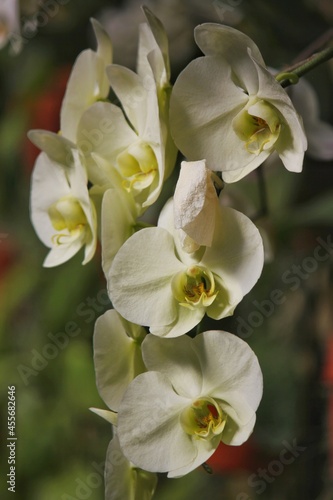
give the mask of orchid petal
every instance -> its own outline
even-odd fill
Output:
[[[91,411],[99,416],[105,420],[113,425],[117,425],[117,413],[116,413],[112,411],[102,409],[91,407],[90,410]]]
[[[201,361],[201,366],[203,377],[203,381],[202,394],[209,394],[213,397],[226,402],[236,409],[235,405],[235,401],[238,396],[240,400],[244,399],[249,406],[254,412],[257,408],[262,396],[262,375],[257,358],[252,350],[247,343],[235,336],[227,332],[215,331],[209,331],[202,335],[197,335],[193,341],[193,345]],[[232,401],[227,400],[229,392],[232,396]],[[237,358],[237,363],[233,362]]]
[[[134,228],[136,221],[136,211],[133,199],[128,194],[125,190],[115,189],[109,189],[104,193],[102,204],[102,265],[105,275],[108,274],[114,258],[116,254],[125,241],[134,233]]]
[[[211,172],[206,166],[205,160],[194,162],[182,162],[181,169],[174,195],[174,224],[176,229],[181,229],[195,241],[198,245],[211,246],[215,227],[215,217],[218,204],[218,200],[216,192],[211,176]]]
[[[70,165],[73,160],[72,155],[72,149],[76,147],[72,142],[66,139],[60,135],[53,132],[48,131],[44,130],[30,130],[28,133],[28,137],[33,144],[46,153],[51,160],[55,162],[59,163],[63,165]]]
[[[291,87],[290,93],[293,104],[302,117],[308,141],[308,154],[315,159],[327,161],[333,159],[333,128],[330,124],[320,120],[319,102],[315,90],[303,77],[297,84]]]
[[[255,94],[258,89],[258,78],[252,62],[248,57],[248,50],[250,49],[254,57],[258,63],[265,65],[261,54],[256,44],[245,34],[229,26],[212,23],[205,23],[195,27],[195,41],[199,47],[206,56],[220,56],[232,66],[234,74],[242,88],[247,90],[248,94]]]
[[[146,127],[147,119],[147,90],[143,84],[142,78],[130,69],[112,63],[107,69],[107,73],[109,80],[111,86],[119,99],[128,118],[135,130],[137,134],[142,135]]]
[[[60,117],[61,125],[61,131],[64,137],[75,143],[78,123],[84,111],[92,104],[100,99],[106,98],[109,92],[109,86],[105,70],[106,66],[112,62],[112,49],[111,42],[100,24],[94,20],[93,25],[98,44],[97,52],[88,49],[80,53],[75,62],[68,82],[66,92],[63,100]]]
[[[178,260],[174,253],[174,244],[172,236],[165,230],[161,228],[145,228],[136,233],[127,240],[116,255],[107,278],[110,297],[114,307],[128,320],[143,325],[169,325],[176,317],[176,303],[172,294],[171,283],[173,275],[184,268],[183,264]]]
[[[148,370],[153,371],[158,371],[168,376],[177,394],[186,397],[196,398],[201,394],[202,388],[202,374],[200,362],[200,358],[197,352],[193,347],[193,341],[189,337],[185,335],[176,339],[161,339],[153,335],[148,335],[142,345],[142,351],[144,362]]]
[[[157,485],[157,475],[136,468],[124,456],[120,446],[117,434],[115,434],[110,443],[107,451],[105,467],[105,498],[108,500],[151,500]]]
[[[140,342],[131,337],[129,333],[133,327],[126,321],[114,310],[111,310],[106,312],[98,318],[95,325],[94,338],[94,360],[96,375],[96,382],[100,395],[109,407],[117,411],[125,391],[130,382],[139,374],[145,371],[145,367],[142,359]],[[140,331],[138,339],[143,339],[145,335],[145,330],[137,325],[136,329]]]
[[[254,224],[242,213],[228,207],[221,206],[217,216],[214,237],[211,247],[207,248],[201,261],[201,263],[214,271],[214,273],[223,278],[226,288],[232,290],[232,284],[236,282],[241,288],[243,296],[249,292],[257,281],[260,276],[263,266],[264,261],[262,239],[258,230]]]
[[[167,476],[169,478],[176,478],[181,477],[191,472],[210,458],[216,450],[221,440],[220,436],[216,436],[211,440],[198,440],[196,444],[197,448],[197,455],[195,459],[189,464],[183,467],[176,469],[170,471]]]
[[[165,375],[157,372],[147,372],[136,377],[127,389],[119,409],[118,432],[121,447],[124,453],[136,466],[152,472],[166,472],[172,469],[181,467],[193,461],[197,455],[197,450],[190,436],[186,434],[179,424],[179,413],[188,405],[190,400],[179,395],[173,391],[171,383]]]

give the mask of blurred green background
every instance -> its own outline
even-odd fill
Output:
[[[93,262],[82,267],[80,255],[58,268],[44,269],[42,263],[47,251],[34,233],[29,217],[29,193],[30,177],[37,151],[27,140],[26,133],[30,128],[59,129],[59,109],[70,69],[78,53],[94,43],[88,18],[95,17],[103,22],[114,43],[115,62],[133,67],[135,62],[138,23],[143,20],[138,1],[76,0],[41,0],[37,3],[43,13],[34,35],[24,40],[22,52],[13,56],[11,43],[0,51],[0,197],[1,211],[0,234],[0,359],[1,403],[0,484],[1,498],[11,498],[7,488],[7,386],[16,385],[17,434],[16,497],[25,500],[103,499],[102,467],[111,433],[110,426],[88,410],[90,406],[105,407],[95,388],[92,346],[94,320],[109,307],[98,252]],[[262,178],[255,174],[224,190],[230,203],[253,216],[264,232],[271,254],[259,283],[237,308],[234,316],[217,324],[206,321],[203,328],[224,329],[243,336],[257,354],[264,373],[264,397],[258,412],[258,422],[249,443],[236,449],[223,447],[212,460],[213,475],[200,469],[181,479],[167,480],[161,475],[156,495],[157,500],[221,499],[230,500],[266,499],[270,500],[309,499],[328,500],[333,498],[333,386],[332,257],[326,248],[327,259],[313,264],[314,252],[320,241],[329,242],[333,229],[333,160],[322,161],[306,156],[303,174],[290,174],[280,165],[263,168],[267,193],[267,206],[263,206],[260,188]],[[333,27],[333,2],[304,0],[228,0],[209,2],[195,0],[145,2],[163,22],[169,35],[173,79],[198,52],[193,41],[193,27],[207,21],[227,23],[247,33],[260,47],[267,65],[278,68],[293,62],[305,48]],[[307,76],[317,92],[322,119],[333,125],[332,64],[326,63]],[[284,450],[289,448],[289,463],[280,462]],[[273,301],[272,290],[278,290],[279,300]],[[21,22],[27,22],[28,14],[22,14]]]

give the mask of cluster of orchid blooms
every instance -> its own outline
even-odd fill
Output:
[[[82,51],[74,65],[61,108],[61,128],[58,134],[40,130],[30,131],[29,137],[41,150],[33,171],[31,193],[31,219],[38,236],[50,250],[43,266],[54,266],[64,263],[83,248],[85,265],[94,257],[98,238],[101,242],[102,263],[113,308],[97,319],[94,334],[94,359],[98,391],[110,410],[93,410],[113,424],[113,433],[106,459],[106,499],[152,498],[156,487],[158,472],[167,472],[169,477],[181,477],[207,461],[221,442],[231,445],[241,445],[252,433],[263,388],[261,369],[256,356],[246,342],[231,333],[215,330],[194,334],[205,314],[216,321],[231,315],[260,277],[264,261],[263,242],[257,227],[247,216],[223,204],[223,183],[232,183],[244,178],[275,151],[289,171],[300,172],[307,143],[301,119],[283,87],[267,68],[255,43],[244,34],[230,27],[213,23],[202,24],[195,29],[195,40],[204,55],[192,61],[171,86],[167,39],[162,23],[145,7],[146,23],[140,25],[137,72],[112,63],[112,47],[109,37],[97,21],[92,21],[98,49]],[[144,213],[158,200],[165,182],[175,167],[178,149],[184,157],[173,196],[161,210],[156,227],[146,223]]]

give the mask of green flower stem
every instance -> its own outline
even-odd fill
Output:
[[[281,72],[276,76],[276,80],[279,82],[281,82],[281,85],[284,86],[283,83],[284,81],[288,81],[290,85],[291,84],[295,84],[298,83],[299,79],[298,75],[296,73],[290,72]]]
[[[307,73],[312,70],[319,65],[327,61],[333,57],[333,46],[331,46],[319,52],[314,54],[307,59],[296,65],[290,67],[276,76],[276,80],[281,83],[281,86],[285,88],[286,87],[297,82],[299,78]]]

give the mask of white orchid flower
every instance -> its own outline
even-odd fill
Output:
[[[263,264],[263,249],[262,240],[256,227],[246,216],[230,208],[219,206],[216,215],[215,230],[211,247],[200,247],[197,252],[190,254],[184,251],[173,221],[173,200],[171,199],[162,210],[157,227],[142,229],[130,237],[119,250],[107,275],[109,294],[114,307],[127,320],[150,327],[150,332],[156,335],[172,337],[181,335],[189,331],[199,323],[205,314],[214,319],[220,319],[232,314],[236,306],[254,285],[260,276]]]
[[[116,432],[109,445],[107,452],[105,466],[105,500],[152,500],[157,484],[158,479],[156,474],[139,469],[124,456],[120,446]]]
[[[30,204],[31,219],[37,235],[45,245],[51,249],[44,262],[44,267],[50,267],[62,264],[74,256],[84,246],[84,265],[91,260],[95,252],[97,241],[97,226],[95,206],[90,198],[87,186],[87,177],[86,170],[82,162],[82,158],[77,150],[71,148],[70,142],[54,134],[41,131],[32,131],[29,136],[37,144],[43,144],[46,152],[41,152],[37,159],[32,176]]]
[[[138,62],[139,74],[124,67],[112,64],[106,70],[112,88],[121,103],[122,109],[112,104],[99,102],[91,106],[83,115],[79,125],[76,141],[78,146],[87,157],[89,168],[89,178],[93,183],[110,187],[116,185],[128,191],[134,199],[140,214],[158,198],[165,180],[170,174],[175,162],[176,150],[171,140],[168,125],[168,99],[165,93],[170,92],[169,71],[164,67],[168,60],[166,55],[167,47],[162,25],[158,23],[155,17],[151,14],[152,23],[155,18],[154,34],[147,24],[142,31]],[[161,49],[156,40],[161,29]]]
[[[141,78],[129,69],[113,65],[108,68],[108,75],[112,74],[112,86],[119,91],[117,84],[124,93],[122,102],[127,113],[127,119],[120,108],[110,103],[100,102],[91,106],[83,115],[78,128],[77,143],[80,150],[84,152],[87,157],[89,172],[89,179],[95,184],[104,185],[108,188],[114,186],[118,188],[127,190],[132,196],[138,206],[138,213],[142,211],[156,200],[162,188],[165,177],[164,145],[160,125],[158,105],[156,93],[145,89]],[[128,106],[124,106],[125,101],[132,103]]]
[[[121,448],[126,457],[139,467],[152,472],[168,472],[168,477],[178,477],[188,473],[206,461],[214,452],[221,441],[230,445],[239,445],[246,441],[253,430],[256,418],[256,411],[262,396],[262,374],[257,358],[247,343],[230,333],[219,331],[206,331],[192,339],[186,335],[175,339],[162,339],[148,334],[142,345],[143,358],[148,371],[135,378],[128,388],[119,407],[117,430]]]
[[[124,392],[131,381],[139,374],[145,371],[145,367],[142,360],[141,349],[141,342],[146,337],[146,332],[143,327],[132,324],[125,320],[114,310],[108,310],[101,316],[97,320],[95,324],[94,339],[94,359],[97,387],[101,396],[110,409],[117,411]]]
[[[214,234],[216,214],[218,207],[218,198],[212,177],[214,173],[207,168],[205,159],[195,162],[182,162],[179,176],[174,195],[174,228],[180,230],[179,236],[182,242],[182,246],[185,251],[192,253],[200,248],[200,246],[211,246]]]
[[[60,116],[60,127],[62,135],[75,143],[78,123],[84,111],[95,102],[108,96],[110,89],[105,67],[112,63],[112,45],[109,37],[103,28],[95,19],[91,20],[97,41],[97,50],[95,51],[88,49],[80,53],[75,62],[68,82],[66,92],[62,104]]]
[[[77,145],[86,155],[89,168],[89,177],[94,184],[104,185],[108,188],[113,186],[118,188],[127,190],[132,196],[138,207],[138,212],[155,201],[162,187],[164,178],[164,155],[159,126],[157,98],[150,94],[151,100],[144,87],[140,87],[145,98],[140,104],[144,109],[143,115],[138,109],[139,120],[137,124],[140,130],[138,134],[128,122],[121,109],[110,103],[97,103],[91,106],[83,115],[78,128]],[[140,78],[128,69],[119,67],[111,66],[108,71],[131,73],[134,79],[139,82]],[[109,121],[112,125],[102,131],[101,124]],[[152,124],[156,124],[154,129],[148,129]],[[133,82],[133,89],[137,88]],[[128,95],[130,99],[130,90]]]
[[[212,23],[199,25],[195,30],[196,42],[205,55],[192,61],[179,76],[174,86],[171,98],[171,128],[176,144],[189,161],[205,158],[212,171],[223,171],[223,181],[234,182],[242,178],[261,164],[275,150],[287,169],[294,172],[301,172],[307,143],[300,118],[286,92],[266,67],[258,48],[252,40],[244,34],[230,27]]]

